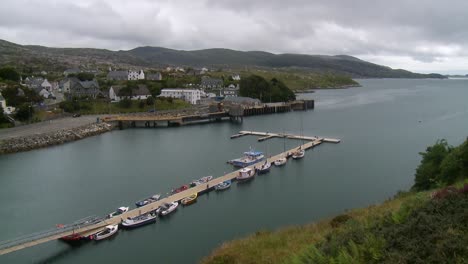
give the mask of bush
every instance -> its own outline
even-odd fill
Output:
[[[142,109],[145,107],[145,101],[141,100],[140,100],[138,104],[138,106],[141,110]]]
[[[150,106],[154,104],[154,98],[151,96],[146,99],[146,103],[149,107]]]
[[[126,98],[122,99],[122,100],[118,102],[119,106],[119,107],[124,108],[130,108],[132,105],[132,101],[130,99]]]
[[[15,115],[15,118],[21,121],[24,121],[29,120],[32,116],[34,112],[34,108],[29,104],[22,104],[18,109]]]

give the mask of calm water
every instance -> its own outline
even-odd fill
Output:
[[[0,257],[0,263],[134,263],[135,259],[151,263],[196,263],[224,241],[239,238],[261,229],[275,229],[283,226],[307,223],[339,213],[346,209],[382,202],[400,190],[409,188],[412,184],[414,171],[420,159],[417,153],[440,138],[445,138],[453,145],[461,143],[468,135],[468,80],[360,80],[363,87],[344,90],[321,91],[303,96],[316,99],[316,110],[246,118],[243,124],[223,123],[164,129],[130,129],[107,134],[56,147],[0,157],[0,240],[52,227],[59,223],[66,223],[91,215],[105,215],[120,206],[131,206],[139,199],[158,192],[164,193],[175,187],[206,175],[218,176],[233,169],[224,162],[237,157],[250,147],[270,153],[277,153],[283,149],[283,139],[277,139],[259,143],[254,136],[230,140],[229,136],[241,130],[300,133],[302,119],[304,134],[341,138],[341,144],[324,144],[306,153],[306,157],[300,161],[290,161],[284,168],[273,168],[270,174],[257,177],[249,184],[232,186],[230,190],[201,196],[196,204],[179,210],[170,217],[153,225],[130,231],[121,231],[111,240],[88,243],[76,249],[56,241]],[[297,145],[300,141],[287,140],[287,149]]]

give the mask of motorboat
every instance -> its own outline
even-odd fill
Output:
[[[192,182],[190,185],[192,187],[194,187],[200,185],[205,184],[213,179],[213,176],[206,176],[204,177],[203,177],[197,180]]]
[[[120,215],[128,211],[129,209],[129,207],[119,207],[117,210],[109,214],[108,214],[107,218],[111,218],[115,216]]]
[[[253,151],[247,151],[249,152],[244,152],[244,156],[240,158],[228,161],[228,163],[232,164],[234,166],[243,168],[254,164],[264,159],[264,157],[263,152]]]
[[[223,182],[219,184],[218,184],[214,187],[216,191],[220,191],[225,190],[229,188],[230,188],[232,182],[230,181],[232,180],[228,180]]]
[[[256,168],[258,174],[264,174],[269,172],[271,167],[271,162],[265,161],[266,162],[261,165],[261,166]]]
[[[278,159],[274,161],[274,165],[277,166],[282,166],[286,164],[287,160],[287,158],[285,157],[282,157],[278,158]]]
[[[174,194],[184,191],[190,188],[189,185],[184,185],[176,189],[174,189],[170,192],[173,194]]]
[[[195,193],[191,195],[182,199],[181,202],[184,205],[188,205],[192,204],[197,201],[196,200],[198,195],[199,194]]]
[[[148,214],[144,214],[131,218],[130,217],[123,221],[121,224],[123,228],[133,228],[142,226],[148,224],[155,223],[156,221],[157,215],[153,213],[146,213]]]
[[[105,227],[105,229],[99,232],[94,235],[94,240],[99,241],[97,240],[102,240],[111,236],[118,232],[118,225],[109,225]]]
[[[141,207],[154,202],[158,201],[161,197],[161,195],[160,194],[156,194],[147,198],[136,202],[135,204],[137,207]]]
[[[239,171],[239,175],[235,178],[239,181],[243,181],[251,179],[255,176],[255,170],[251,168],[244,168],[240,170]]]
[[[161,210],[159,212],[161,216],[165,216],[171,213],[176,210],[179,204],[177,203],[179,202],[174,202],[170,203],[164,203],[160,208]]]
[[[293,159],[300,159],[304,157],[305,155],[305,151],[303,149],[299,149],[293,153],[292,156]]]

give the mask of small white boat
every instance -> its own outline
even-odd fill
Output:
[[[94,235],[94,240],[98,241],[109,237],[115,234],[118,230],[118,225],[107,225],[105,229],[99,232]]]
[[[179,202],[174,202],[170,203],[167,203],[163,204],[159,213],[163,216],[165,216],[169,214],[175,210],[176,210],[179,204],[177,203]]]
[[[239,175],[235,178],[239,181],[243,181],[251,179],[255,176],[255,170],[251,168],[244,168],[240,170],[239,171]]]
[[[150,203],[152,203],[158,201],[161,197],[161,195],[159,194],[155,194],[145,199],[138,201],[135,203],[137,207],[145,206],[146,205]]]
[[[137,227],[156,222],[157,215],[156,214],[148,213],[146,214],[140,215],[132,218],[128,218],[121,223],[122,227],[127,228],[132,228]]]
[[[274,161],[274,165],[277,166],[282,166],[286,164],[287,162],[287,161],[286,157],[281,157]]]
[[[213,176],[206,176],[204,177],[203,177],[197,180],[192,182],[190,185],[190,187],[194,187],[202,184],[205,184],[213,179]]]
[[[260,167],[256,168],[258,174],[263,174],[269,172],[271,167],[271,163],[266,160],[265,163],[263,163]]]
[[[120,215],[128,211],[129,209],[129,207],[119,207],[117,210],[111,213],[106,217],[111,218],[115,216]]]
[[[292,158],[295,159],[300,159],[304,157],[305,155],[305,151],[301,149],[297,150],[297,151],[293,153]]]

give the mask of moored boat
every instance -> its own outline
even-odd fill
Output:
[[[264,159],[264,157],[263,152],[253,151],[247,151],[249,152],[244,152],[244,156],[240,158],[231,160],[228,162],[234,166],[239,167],[246,167],[254,164]]]
[[[216,191],[220,191],[225,190],[229,188],[230,188],[232,182],[230,181],[232,180],[228,180],[223,182],[219,184],[218,184],[214,187]]]
[[[240,170],[239,171],[239,175],[235,178],[239,181],[243,181],[251,179],[255,176],[255,170],[251,168],[244,168]]]
[[[305,155],[305,151],[301,149],[299,149],[293,153],[292,156],[293,159],[300,159],[304,157]]]
[[[176,210],[178,206],[178,202],[174,202],[170,203],[165,203],[162,205],[161,205],[159,213],[161,216],[165,216]]]
[[[267,161],[264,162],[266,163],[263,163],[260,167],[256,168],[258,174],[264,174],[269,172],[271,167],[271,163]]]
[[[197,185],[205,184],[213,179],[213,176],[206,176],[204,177],[203,177],[197,180],[192,182],[190,185],[192,187],[199,186]]]
[[[199,194],[195,193],[191,195],[182,199],[181,202],[184,205],[188,205],[192,204],[197,201],[196,200],[198,195]]]
[[[157,216],[156,214],[148,213],[146,214],[140,215],[132,218],[128,218],[121,223],[122,227],[127,228],[133,228],[142,226],[148,224],[157,222],[156,221]]]
[[[117,210],[109,214],[108,214],[107,218],[111,218],[115,216],[120,215],[128,211],[129,209],[129,207],[119,207]]]
[[[161,195],[160,194],[156,194],[149,197],[147,198],[136,202],[135,205],[138,207],[144,206],[150,203],[152,203],[158,201],[161,197]]]
[[[107,225],[105,229],[99,232],[94,235],[93,239],[97,241],[100,240],[107,238],[117,233],[118,229],[118,225]]]
[[[68,242],[72,242],[79,241],[85,238],[80,234],[74,233],[76,234],[73,234],[66,236],[60,238],[60,240]]]
[[[171,192],[171,194],[173,194],[178,193],[186,190],[190,188],[189,187],[188,185],[184,185],[176,189],[173,189]]]
[[[286,157],[282,157],[278,158],[278,159],[274,161],[274,165],[277,166],[281,166],[285,165],[287,161]]]

